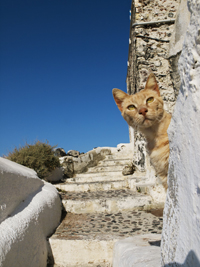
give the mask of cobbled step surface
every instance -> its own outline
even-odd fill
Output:
[[[155,233],[160,234],[162,231],[162,217],[158,217],[154,215],[149,212],[143,211],[128,211],[130,212],[107,213],[92,213],[78,214],[68,213],[65,218],[57,229],[53,237],[53,238],[57,238],[73,240],[82,239],[97,239],[101,240],[118,239],[124,238],[135,235],[149,233]]]
[[[54,257],[55,266],[60,267],[95,267],[99,266],[104,267],[112,267],[112,262],[113,248],[116,241],[129,237],[133,237],[135,235],[151,233],[160,234],[162,230],[162,217],[157,217],[149,213],[142,211],[132,211],[128,212],[108,213],[93,214],[89,213],[85,214],[74,214],[68,213],[65,218],[57,229],[54,235],[49,239]]]

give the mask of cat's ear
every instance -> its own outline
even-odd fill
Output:
[[[116,88],[112,90],[113,96],[116,103],[120,111],[122,112],[123,109],[122,104],[124,100],[128,95],[124,92],[119,89],[116,89]]]
[[[153,90],[156,91],[159,96],[160,96],[159,86],[158,85],[154,74],[152,73],[151,73],[148,78],[146,84],[145,89]]]

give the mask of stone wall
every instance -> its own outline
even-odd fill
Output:
[[[182,37],[173,39],[172,52],[177,53],[181,48],[182,51],[179,62],[179,69],[181,80],[181,85],[170,126],[168,132],[170,143],[170,154],[168,180],[169,185],[164,212],[163,224],[162,243],[161,247],[162,255],[162,266],[180,266],[184,267],[195,266],[200,266],[200,178],[200,139],[199,135],[200,129],[200,107],[199,103],[200,97],[200,1],[182,0],[180,5],[179,20],[176,25],[175,37]],[[190,20],[189,27],[184,23]],[[190,15],[186,7],[189,7]],[[184,38],[183,50],[182,43]],[[178,50],[174,51],[177,46]]]
[[[127,78],[127,90],[129,94],[133,94],[144,88],[148,75],[151,71],[154,73],[158,81],[160,88],[162,98],[163,97],[165,109],[170,112],[172,112],[175,102],[177,96],[179,77],[176,71],[176,75],[177,83],[173,83],[175,73],[173,69],[177,66],[176,61],[173,57],[169,57],[169,44],[174,28],[174,24],[176,16],[176,12],[179,4],[179,0],[133,0],[131,10],[130,36],[129,41],[129,52]],[[151,172],[152,173],[148,157],[145,148],[145,141],[141,135],[136,131],[130,128],[130,141],[134,143],[134,161],[135,163],[141,171],[146,171],[148,176]],[[161,23],[152,23],[156,21]]]

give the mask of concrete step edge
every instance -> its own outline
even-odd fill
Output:
[[[102,241],[96,240],[67,240],[50,238],[49,241],[51,247],[54,260],[56,266],[63,267],[91,267],[96,266],[100,263],[102,267],[104,266],[111,267],[112,265],[113,247],[117,240]]]
[[[111,213],[115,212],[128,211],[138,209],[149,209],[150,205],[151,205],[152,201],[151,197],[147,195],[142,195],[138,196],[129,196],[125,198],[117,197],[108,199],[104,198],[94,198],[81,200],[77,199],[77,200],[74,199],[62,200],[63,206],[64,206],[66,211],[68,212],[80,214],[85,213],[95,213],[93,212],[100,213],[104,212]]]
[[[136,190],[135,183],[135,182],[128,180],[115,180],[113,181],[107,181],[82,183],[71,183],[60,185],[55,185],[58,190],[69,192],[83,192],[94,191],[92,192],[99,191],[111,190],[128,189],[132,189]]]

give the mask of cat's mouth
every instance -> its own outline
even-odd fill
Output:
[[[145,125],[147,126],[149,123],[153,122],[153,119],[145,117],[144,118],[142,124],[142,125],[146,126]]]
[[[152,119],[145,117],[144,118],[143,123],[146,121],[152,121]]]

